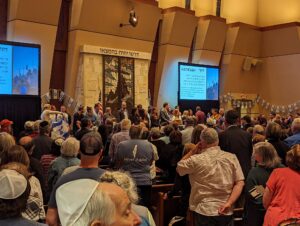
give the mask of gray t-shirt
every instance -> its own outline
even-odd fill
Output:
[[[130,173],[133,178],[138,186],[143,185],[151,185],[150,167],[152,163],[153,159],[153,151],[152,144],[145,140],[132,139],[134,140],[129,140],[119,143],[116,154],[116,161],[119,168]]]

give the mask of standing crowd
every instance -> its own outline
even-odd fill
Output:
[[[243,226],[275,226],[298,221],[300,217],[300,119],[297,115],[283,116],[273,113],[268,116],[251,117],[247,115],[241,118],[236,110],[213,109],[206,115],[198,105],[194,114],[192,109],[181,111],[177,105],[173,110],[168,103],[164,103],[161,109],[150,107],[146,111],[141,104],[129,111],[123,101],[116,115],[112,115],[112,109],[107,107],[103,113],[102,106],[99,102],[92,107],[81,107],[71,116],[63,105],[59,112],[50,104],[45,105],[40,120],[25,122],[23,131],[19,134],[13,134],[13,122],[4,118],[0,123],[0,226],[13,225],[86,226],[98,226],[155,225],[151,212],[151,192],[153,184],[173,183],[173,188],[164,195],[165,199],[170,199],[176,195],[180,195],[180,214],[183,226],[188,212],[192,212],[194,226],[222,226],[233,225],[234,208],[243,208]]]

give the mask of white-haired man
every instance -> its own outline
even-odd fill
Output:
[[[293,145],[298,144],[300,144],[300,118],[295,118],[292,123],[291,128],[291,132],[292,130],[293,135],[285,139],[284,141],[290,149]]]
[[[234,154],[222,151],[218,145],[218,134],[213,128],[208,128],[203,130],[200,137],[200,141],[194,149],[188,153],[178,162],[177,169],[178,173],[182,176],[188,174],[191,185],[191,191],[189,203],[190,209],[194,212],[195,226],[208,226],[212,225],[225,226],[229,225],[232,221],[233,205],[240,195],[244,185],[244,176],[241,167],[237,158]]]
[[[57,198],[58,211],[62,226],[80,226],[84,225],[91,226],[134,226],[140,225],[141,221],[137,214],[131,209],[131,203],[125,191],[120,187],[111,183],[102,183],[89,179],[82,179],[73,181],[63,185],[57,190],[56,198]],[[84,187],[84,192],[82,192],[82,187]],[[73,199],[75,195],[76,199]]]

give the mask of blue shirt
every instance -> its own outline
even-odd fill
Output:
[[[287,145],[290,149],[293,145],[297,144],[300,144],[300,132],[298,133],[297,133],[285,139],[284,141]]]

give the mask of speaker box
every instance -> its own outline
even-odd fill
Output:
[[[253,58],[251,57],[246,57],[244,61],[243,68],[244,71],[250,71],[252,64]]]

